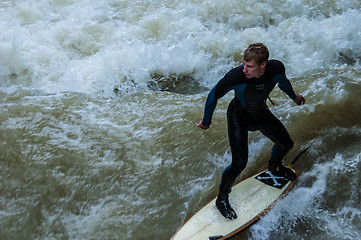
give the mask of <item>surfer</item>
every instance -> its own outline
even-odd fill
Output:
[[[266,100],[276,84],[298,105],[304,104],[305,100],[303,96],[295,93],[290,82],[287,78],[285,72],[285,68],[282,62],[277,60],[268,60],[269,56],[269,52],[266,46],[261,43],[253,43],[244,51],[243,64],[229,71],[214,87],[208,95],[205,105],[205,110],[203,120],[196,124],[200,128],[206,130],[210,127],[212,116],[218,100],[231,90],[235,91],[235,96],[228,106],[227,113],[228,134],[230,147],[232,154],[232,163],[224,170],[219,187],[219,193],[216,202],[216,206],[223,216],[229,219],[236,219],[237,215],[228,200],[231,189],[236,179],[245,168],[248,160],[248,131],[254,131],[259,130],[274,143],[268,165],[269,170],[275,175],[284,177],[290,180],[296,180],[296,175],[292,170],[283,165],[283,158],[294,144],[283,124],[271,113],[266,104]]]

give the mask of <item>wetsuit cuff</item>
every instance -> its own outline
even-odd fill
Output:
[[[298,96],[294,93],[290,95],[290,98],[293,100],[295,100],[297,97]]]
[[[203,120],[202,123],[204,126],[210,126],[211,124],[211,122],[208,122]]]

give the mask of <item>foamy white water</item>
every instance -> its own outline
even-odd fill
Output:
[[[287,74],[296,91],[306,96],[307,104],[298,108],[280,91],[275,89],[271,96],[276,103],[271,109],[285,124],[296,144],[285,161],[291,160],[301,147],[311,146],[311,150],[296,166],[301,172],[300,180],[295,189],[263,219],[235,239],[359,239],[361,226],[359,178],[360,164],[360,96],[361,20],[361,2],[357,0],[323,1],[209,1],[88,1],[82,0],[42,1],[0,1],[0,8],[0,183],[0,206],[1,239],[167,239],[196,210],[216,194],[221,172],[230,162],[225,115],[226,107],[233,94],[227,94],[217,107],[210,131],[202,132],[195,128],[195,123],[202,118],[203,104],[208,91],[227,71],[241,63],[243,50],[252,42],[264,42],[269,48],[272,57],[284,62]],[[250,137],[249,165],[240,177],[246,177],[265,168],[271,143],[260,134],[254,132]]]

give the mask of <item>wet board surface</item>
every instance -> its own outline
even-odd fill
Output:
[[[229,220],[223,217],[215,205],[215,198],[197,212],[180,227],[171,239],[174,240],[189,240],[226,239],[231,237],[248,227],[271,210],[275,203],[286,195],[293,187],[296,181],[289,181],[281,177],[273,176],[267,169],[240,182],[233,187],[229,199],[231,205],[237,214],[238,218],[234,220]]]

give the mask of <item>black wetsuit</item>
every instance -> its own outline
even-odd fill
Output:
[[[265,73],[259,78],[254,78],[248,79],[243,72],[243,65],[235,68],[228,72],[215,86],[210,92],[206,101],[203,125],[207,126],[211,124],[211,119],[218,100],[231,90],[234,90],[235,96],[228,106],[227,115],[229,140],[232,153],[232,163],[223,171],[220,187],[220,194],[229,194],[236,179],[246,166],[248,159],[248,131],[260,130],[261,132],[275,143],[272,150],[271,158],[269,164],[275,163],[279,164],[288,151],[293,147],[293,143],[286,129],[280,121],[271,113],[266,104],[266,100],[276,84],[292,99],[296,99],[296,95],[293,90],[290,81],[286,78],[284,65],[280,61],[274,60],[269,60],[266,66]]]

